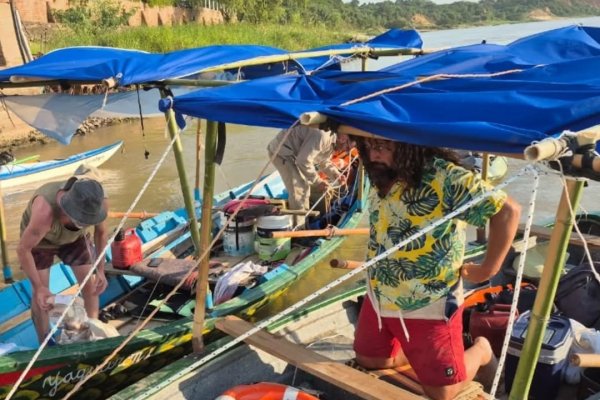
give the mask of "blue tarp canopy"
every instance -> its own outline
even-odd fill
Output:
[[[33,78],[48,80],[62,80],[100,82],[105,79],[114,78],[121,85],[130,85],[176,78],[188,77],[208,69],[232,63],[254,60],[263,57],[289,55],[288,51],[272,47],[253,45],[221,45],[182,50],[161,54],[151,53],[135,50],[101,47],[74,47],[55,50],[27,64],[0,71],[0,82],[9,82],[11,77]],[[307,51],[335,49],[349,50],[348,56],[357,47],[367,48],[375,50],[419,48],[423,43],[415,30],[406,31],[393,29],[363,44],[345,44],[333,45]],[[292,61],[289,69],[303,72],[315,69],[327,61],[329,57],[320,57],[311,59]],[[270,75],[285,71],[270,71]]]
[[[549,135],[556,135],[566,129],[575,130],[583,129],[600,123],[600,47],[597,40],[599,29],[572,26],[527,37],[506,46],[481,45],[481,52],[474,51],[478,46],[468,46],[423,57],[382,71],[358,73],[329,72],[310,76],[283,76],[261,79],[225,87],[197,91],[174,98],[172,105],[162,101],[161,108],[173,107],[177,113],[226,122],[285,128],[291,126],[303,112],[318,111],[338,122],[395,140],[424,145],[443,146],[480,151],[521,153],[526,146]],[[444,72],[466,74],[512,70],[518,65],[523,70],[493,77],[459,77],[415,83],[417,77]],[[541,49],[534,55],[524,56],[525,49]],[[423,63],[422,59],[429,59],[431,64]]]

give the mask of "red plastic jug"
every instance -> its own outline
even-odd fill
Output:
[[[135,232],[135,229],[131,228],[123,232],[122,228],[117,234],[111,246],[112,258],[112,264],[114,268],[126,269],[135,263],[141,261],[143,257],[142,254],[142,242]]]
[[[499,358],[507,326],[510,313],[510,304],[495,304],[484,310],[478,310],[477,308],[471,313],[469,325],[469,333],[474,340],[477,337],[482,336],[488,339],[495,355]],[[518,311],[515,309],[515,319],[518,315]]]

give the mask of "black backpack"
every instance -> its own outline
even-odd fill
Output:
[[[600,284],[596,279],[588,262],[571,268],[568,273],[560,279],[555,299],[556,306],[564,315],[581,323],[587,327],[600,327]],[[600,268],[600,263],[595,262],[594,267],[597,272]]]

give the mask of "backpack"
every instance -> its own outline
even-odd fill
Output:
[[[596,279],[588,263],[584,263],[574,267],[560,279],[555,299],[555,303],[557,307],[564,315],[581,323],[587,327],[598,327],[600,324],[600,284]],[[593,267],[598,271],[600,264],[595,262]]]

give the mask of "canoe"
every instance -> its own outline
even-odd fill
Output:
[[[119,141],[112,144],[98,148],[73,155],[63,159],[56,159],[38,162],[13,164],[0,166],[0,186],[4,189],[41,181],[50,181],[65,176],[71,175],[81,163],[85,163],[97,167],[104,163],[114,155],[122,145],[123,141]]]
[[[287,339],[283,343],[277,339],[260,336],[246,340],[252,347],[245,344],[234,347],[202,365],[196,366],[199,357],[185,357],[165,367],[112,396],[110,400],[175,399],[186,399],[191,398],[214,399],[232,387],[259,382],[273,382],[289,385],[308,384],[311,389],[325,393],[327,398],[344,399],[377,398],[373,389],[381,381],[373,381],[369,387],[374,397],[362,392],[362,397],[349,393],[360,393],[361,388],[354,387],[346,374],[347,370],[342,364],[353,358],[352,341],[358,310],[359,297],[365,294],[364,286],[357,286],[320,301],[312,303],[268,326],[267,330]],[[406,367],[402,374],[389,370],[371,371],[374,376],[393,376],[392,380],[400,384],[403,389],[413,393],[405,393],[406,398],[419,394],[421,389],[412,370]],[[582,233],[597,237],[600,233],[600,215],[591,213],[579,218],[578,223]],[[574,234],[569,249],[570,256],[566,263],[580,262],[583,248]],[[537,233],[538,243],[543,243],[552,225],[549,221],[544,226],[534,226],[532,235]],[[239,321],[231,320],[224,322],[222,318],[217,322],[218,326],[228,326],[228,331],[237,331],[237,337],[243,330]],[[323,380],[324,372],[313,366],[329,361],[318,358],[324,356],[336,362],[327,366],[327,373],[334,376]],[[233,339],[227,336],[207,346],[206,354],[216,350]],[[303,353],[303,349],[296,349],[286,354],[288,341],[315,351],[318,355]],[[574,398],[573,387],[566,386],[559,392],[559,399]],[[503,269],[509,269],[516,254],[513,250],[507,257]],[[471,247],[469,258],[481,255],[481,248]],[[468,387],[474,395],[481,393],[481,388],[476,383]],[[496,279],[506,283],[510,276],[500,272]],[[269,351],[263,351],[263,345],[270,342],[276,343]],[[478,290],[467,290],[467,296],[478,292]]]
[[[76,397],[89,399],[107,396],[191,351],[191,319],[196,297],[187,290],[180,290],[173,299],[162,308],[155,319],[143,330],[105,367],[82,388]],[[205,326],[206,342],[210,343],[218,335],[214,331],[214,318],[235,313],[245,317],[253,315],[262,305],[283,294],[290,285],[304,275],[342,243],[343,238],[337,237],[328,240],[319,240],[311,247],[293,247],[284,264],[273,264],[269,272],[246,283],[240,294],[207,310],[207,318]],[[92,342],[57,345],[45,349],[17,391],[17,398],[61,398],[124,340],[122,336]],[[131,270],[116,270],[107,264],[108,288],[101,297],[101,307],[110,324],[117,327],[123,335],[134,329],[140,315],[144,315],[171,287],[132,273]],[[195,262],[185,258],[192,248],[185,210],[166,212],[140,223],[136,230],[142,240],[146,257],[143,263],[150,259],[162,259],[162,264],[195,266]],[[29,281],[14,283],[0,292],[0,296],[7,309],[0,322],[0,342],[29,346],[37,342],[28,313],[31,290]],[[34,350],[14,352],[0,357],[0,398],[4,398],[34,354]],[[283,199],[286,191],[277,172],[260,179],[252,194],[256,196],[267,196],[272,199]],[[355,195],[349,208],[342,216],[338,226],[350,228],[356,226],[364,215],[366,196]],[[61,265],[55,265],[52,270],[53,293],[68,289],[75,283],[69,270]],[[216,196],[215,203],[217,209],[221,209],[234,197],[238,198],[251,188],[252,182]],[[216,259],[224,265],[236,266],[235,259],[256,260],[256,254],[240,257],[228,257],[218,252]],[[368,188],[368,182],[364,182],[364,188]],[[215,221],[220,220],[215,213]]]

